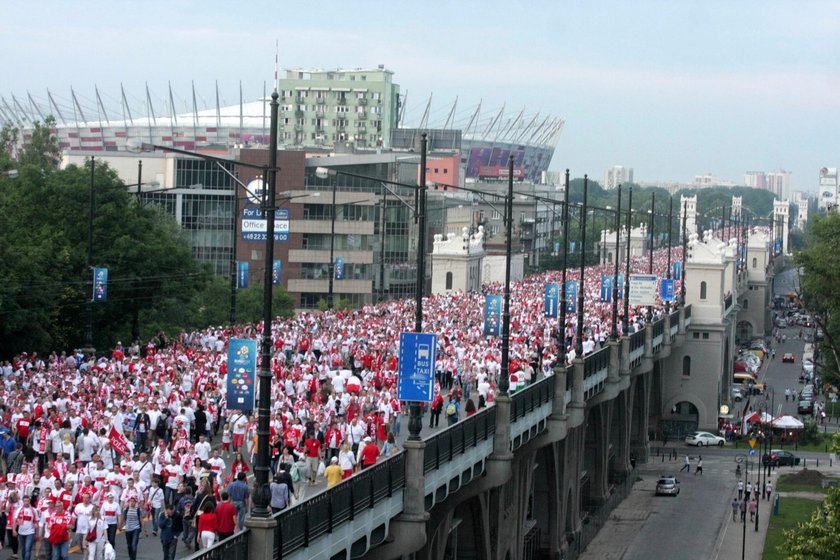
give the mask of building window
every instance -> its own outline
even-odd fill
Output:
[[[707,332],[703,332],[702,335],[702,339],[704,340],[708,340],[709,338],[709,333]]]
[[[707,283],[703,280],[700,284],[700,299],[704,301],[707,297]]]
[[[684,356],[682,366],[682,375],[685,376],[690,376],[691,374],[691,360],[690,356]]]
[[[447,290],[451,290],[453,286],[453,274],[451,271],[446,273],[446,285],[445,289]]]
[[[742,304],[742,308],[744,309],[748,309],[749,307],[749,301],[746,299],[744,299]]]
[[[755,256],[752,260],[752,266],[753,268],[757,268],[757,259]]]
[[[499,211],[495,210],[493,210],[492,216],[492,220],[500,220],[501,218],[501,214]]]

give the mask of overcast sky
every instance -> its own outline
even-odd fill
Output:
[[[280,68],[346,68],[387,66],[408,97],[406,121],[416,125],[432,92],[432,122],[443,123],[457,95],[457,117],[465,123],[480,100],[485,116],[505,105],[507,113],[554,114],[567,121],[550,167],[602,180],[605,167],[618,164],[635,168],[636,181],[674,180],[686,182],[703,173],[742,183],[745,170],[792,170],[794,188],[814,189],[820,167],[840,165],[836,139],[840,113],[840,2],[732,1],[447,1],[337,1],[305,2],[269,1],[43,1],[3,3],[0,25],[1,96],[25,101],[27,90],[37,99],[46,99],[47,87],[58,99],[69,99],[71,85],[80,97],[92,101],[96,83],[107,104],[118,102],[120,82],[140,107],[146,82],[161,105],[171,81],[177,104],[191,100],[190,82],[195,81],[199,101],[213,102],[216,79],[227,103],[237,103],[240,80],[247,100],[256,99],[274,75],[275,41],[280,40]]]

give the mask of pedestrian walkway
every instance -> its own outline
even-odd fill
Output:
[[[759,501],[758,513],[759,517],[758,530],[756,530],[756,523],[750,521],[749,509],[746,513],[746,523],[741,522],[739,514],[733,523],[731,516],[731,509],[727,511],[727,516],[718,539],[715,554],[713,558],[722,560],[742,557],[742,550],[744,551],[743,558],[751,560],[761,560],[763,556],[764,543],[772,513],[772,501],[764,500]],[[734,491],[729,501],[737,497],[737,491]]]

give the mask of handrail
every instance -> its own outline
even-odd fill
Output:
[[[453,425],[429,438],[424,440],[425,445],[424,454],[424,474],[436,469],[442,464],[463,453],[468,449],[489,438],[495,434],[496,414],[496,406],[491,406]]]
[[[597,351],[584,357],[584,380],[595,374],[601,370],[609,367],[610,357],[609,347],[605,346]]]
[[[635,332],[630,335],[630,352],[637,350],[644,347],[645,339],[645,334],[644,330],[640,330]]]
[[[238,532],[231,536],[214,544],[210,548],[201,550],[185,558],[185,560],[248,560],[249,553],[250,529],[246,528],[245,530]]]
[[[653,323],[653,338],[659,337],[664,335],[664,329],[665,321],[663,317]]]
[[[670,317],[670,321],[671,327],[678,326],[679,320],[679,309],[672,311],[669,316]]]
[[[553,397],[556,376],[548,376],[536,382],[513,395],[511,401],[511,423],[514,422],[545,403],[550,402]]]

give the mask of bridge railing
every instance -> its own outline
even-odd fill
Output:
[[[641,363],[644,353],[645,333],[643,329],[630,334],[629,352],[630,368],[631,370],[636,367]]]
[[[553,398],[556,376],[549,376],[535,382],[531,385],[520,391],[514,394],[511,400],[511,423],[523,417],[543,404],[550,402]]]
[[[495,434],[496,408],[491,406],[457,423],[435,435],[425,440],[424,459],[424,474],[436,469],[441,465],[451,460],[482,441],[490,438]]]
[[[324,534],[331,532],[340,524],[352,520],[363,511],[374,507],[379,503],[405,487],[405,453],[401,452],[396,455],[363,471],[328,490],[291,508],[282,511],[274,516],[277,522],[274,543],[274,558],[283,558],[300,548],[309,546],[314,539]]]
[[[604,347],[584,358],[584,397],[587,401],[602,391],[608,375],[610,360],[610,354],[609,347]]]
[[[216,543],[211,547],[197,552],[189,556],[185,557],[185,560],[248,560],[249,552],[250,529],[246,529]]]
[[[664,318],[661,318],[653,323],[653,327],[652,350],[655,355],[659,352],[664,341],[664,328],[665,322]]]
[[[675,310],[670,313],[670,332],[671,336],[677,335],[679,328],[679,310]]]

